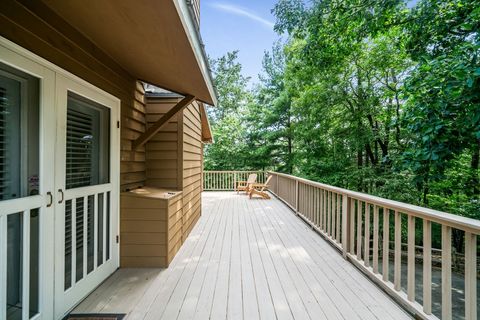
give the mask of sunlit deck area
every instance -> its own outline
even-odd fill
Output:
[[[203,192],[203,215],[168,269],[121,269],[114,274],[75,309],[73,313],[127,313],[127,319],[335,319],[410,319],[411,317],[388,296],[350,263],[345,260],[340,253],[293,213],[291,209],[273,196],[271,200],[253,199],[230,192]]]

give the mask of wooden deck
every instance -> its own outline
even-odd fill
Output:
[[[74,313],[100,312],[105,313],[127,313],[127,319],[342,319],[412,319],[403,310],[324,240],[297,217],[283,203],[276,199],[267,200],[253,199],[230,192],[204,192],[203,197],[203,215],[168,269],[121,269],[114,274],[75,309]]]

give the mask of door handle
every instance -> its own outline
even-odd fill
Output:
[[[61,195],[61,199],[57,202],[60,204],[64,201],[64,194],[62,189],[58,189],[58,191]]]
[[[51,206],[53,202],[53,196],[51,192],[49,192],[51,191],[47,192],[48,197],[49,195],[49,200],[50,200],[48,204],[47,203],[47,207],[51,207]]]

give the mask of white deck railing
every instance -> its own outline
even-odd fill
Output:
[[[371,278],[374,282],[385,290],[411,312],[424,319],[438,319],[432,312],[432,224],[437,224],[441,230],[441,319],[452,319],[452,230],[456,229],[464,233],[464,285],[465,319],[477,319],[477,245],[477,237],[480,233],[480,221],[430,209],[403,203],[340,188],[281,173],[268,172],[272,177],[270,184],[270,191],[286,204],[313,228],[342,252],[345,257]],[[204,171],[204,190],[234,190],[235,181],[245,180],[250,172],[226,171]],[[414,234],[421,229],[421,256],[422,292],[421,297],[416,297],[416,252],[418,248]],[[402,261],[406,258],[406,290],[402,292]],[[402,243],[402,223],[405,219],[407,226],[407,244]],[[406,247],[406,257],[402,256],[402,247]],[[393,266],[393,279],[389,276]],[[415,228],[418,222],[423,228]],[[262,181],[266,175],[260,175]],[[393,232],[389,231],[393,224]]]
[[[238,181],[246,181],[249,175],[254,173],[257,174],[257,182],[261,183],[265,181],[265,178],[267,174],[265,171],[204,171],[203,176],[203,191],[235,191]]]

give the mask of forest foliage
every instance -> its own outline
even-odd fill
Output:
[[[209,108],[215,142],[205,150],[205,170],[234,170],[263,169],[288,173],[337,186],[479,219],[480,215],[479,185],[480,131],[480,2],[473,0],[421,0],[412,5],[410,1],[392,0],[279,0],[272,11],[276,17],[275,31],[282,37],[263,58],[263,69],[259,82],[249,87],[249,79],[244,76],[235,51],[211,62],[219,98],[219,106]]]

